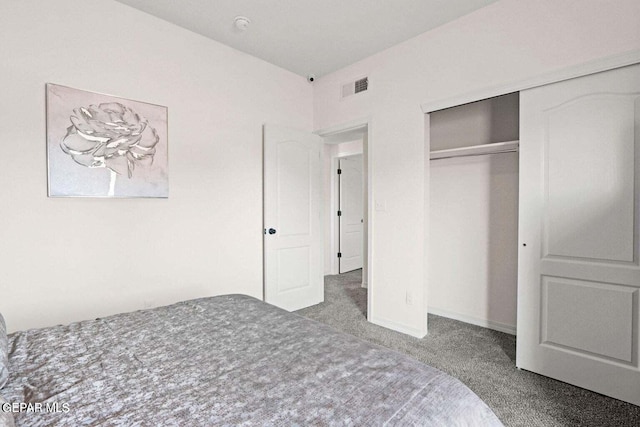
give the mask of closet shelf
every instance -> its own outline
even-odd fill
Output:
[[[519,141],[515,140],[516,141],[511,141],[485,144],[458,148],[432,151],[430,153],[430,160],[459,157],[483,155],[518,151]]]

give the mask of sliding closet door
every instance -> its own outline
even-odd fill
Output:
[[[640,405],[639,334],[639,309],[640,273],[638,244],[640,153],[640,64],[532,89],[521,93],[518,317],[517,332],[517,367],[538,373],[632,403]]]

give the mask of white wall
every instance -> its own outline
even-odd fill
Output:
[[[272,123],[312,130],[312,90],[306,79],[111,0],[72,1],[0,0],[1,75],[3,84],[0,108],[0,183],[0,308],[11,330],[50,325],[222,293],[241,293],[262,297],[262,123]],[[46,195],[47,181],[45,145],[45,86],[46,81],[168,106],[169,116],[169,198],[153,200],[48,199]]]
[[[515,334],[517,297],[518,177],[518,153],[503,153],[482,156],[432,160],[430,166],[431,209],[430,214],[430,253],[428,301],[428,312]]]
[[[363,138],[358,139],[353,141],[337,144],[337,157],[344,157],[356,154],[363,154]]]
[[[637,21],[640,11],[640,3],[636,0],[603,1],[599,0],[541,0],[533,2],[518,0],[502,0],[489,6],[317,80],[314,86],[314,125],[316,129],[325,129],[365,118],[370,119],[369,144],[372,160],[369,166],[372,170],[373,204],[378,207],[373,216],[373,259],[371,269],[373,296],[369,309],[370,319],[374,322],[417,335],[426,333],[426,292],[428,272],[427,247],[428,221],[425,210],[428,206],[428,166],[425,161],[425,120],[419,105],[489,87],[522,80],[574,65],[640,48],[640,26]],[[339,93],[342,83],[364,75],[369,77],[370,91],[341,100]],[[411,293],[413,304],[407,303],[406,293]]]
[[[514,93],[450,108],[431,113],[431,117],[429,129],[430,135],[430,150],[432,151],[457,148],[490,143],[513,141],[519,139],[519,93]]]

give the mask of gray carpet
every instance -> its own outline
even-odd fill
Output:
[[[532,373],[515,369],[515,337],[507,334],[429,314],[429,335],[421,340],[371,324],[366,321],[367,290],[360,287],[361,270],[341,275],[325,277],[325,302],[299,311],[297,313],[324,323],[352,335],[406,354],[443,371],[461,380],[488,404],[506,426],[636,426],[640,426],[640,407],[635,406]]]

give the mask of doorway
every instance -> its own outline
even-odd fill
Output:
[[[295,311],[324,301],[322,204],[322,138],[307,132],[275,125],[265,125],[263,129],[264,150],[263,155],[263,201],[264,297],[265,301],[289,311]]]
[[[367,163],[366,159],[368,136],[366,126],[356,130],[351,130],[324,137],[324,163],[323,167],[324,193],[325,241],[324,245],[325,263],[325,275],[336,275],[362,268],[362,286],[366,288],[368,281],[367,256],[368,222],[367,207],[368,203],[367,186]],[[360,180],[360,199],[356,198],[358,176]],[[348,191],[344,192],[345,178]],[[360,207],[347,206],[350,204],[360,205]]]
[[[317,132],[324,140],[324,149],[323,177],[324,183],[324,256],[325,260],[324,267],[325,276],[344,274],[350,277],[361,276],[360,286],[367,289],[367,317],[371,318],[371,301],[373,293],[369,263],[372,243],[369,238],[372,225],[369,220],[371,194],[370,181],[371,170],[369,166],[370,146],[369,130],[371,126],[367,121],[359,124],[335,128]],[[358,184],[347,183],[350,189],[347,195],[344,191],[344,180],[342,180],[343,189],[342,193],[343,199],[341,204],[341,179],[350,174],[357,175],[354,169],[360,169],[360,200],[348,197],[357,196]],[[349,203],[362,206],[349,208]],[[342,169],[342,173],[338,174],[338,169]],[[355,177],[349,176],[347,181]],[[346,194],[347,200],[343,200]],[[342,240],[340,235],[342,230]]]
[[[428,131],[430,154],[429,178],[430,204],[429,225],[430,229],[429,304],[429,313],[512,334],[516,332],[519,175],[518,167],[519,125],[519,93],[517,92],[429,113]]]
[[[369,269],[372,243],[370,238],[372,225],[369,220],[372,207],[369,202],[371,198],[369,158],[371,154],[368,146],[370,122],[365,121],[354,124],[311,133],[274,125],[265,125],[263,129],[264,152],[263,167],[264,297],[265,301],[290,311],[321,303],[324,299],[324,276],[339,274],[338,253],[339,236],[336,232],[338,221],[338,203],[334,189],[338,185],[337,170],[341,158],[357,155],[361,156],[363,189],[362,200],[363,211],[360,216],[362,248],[361,260],[362,266],[360,285],[369,289],[366,293],[367,307],[372,307],[372,275]],[[301,245],[296,245],[292,239],[303,239]],[[372,317],[371,309],[366,309],[367,319]]]

